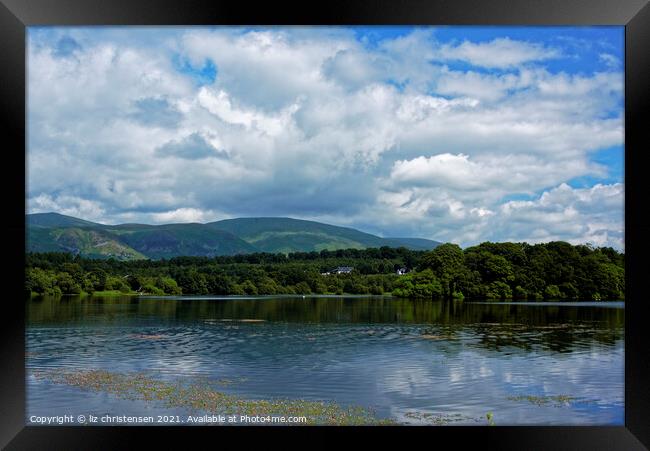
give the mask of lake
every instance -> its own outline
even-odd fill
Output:
[[[63,415],[197,415],[216,413],[194,401],[192,405],[130,393],[68,377],[63,381],[52,374],[98,371],[120,375],[140,375],[167,386],[204,381],[220,393],[245,400],[288,400],[315,401],[367,409],[376,418],[412,425],[486,425],[488,420],[498,425],[624,425],[624,302],[450,302],[355,296],[288,297],[187,297],[136,297],[34,298],[26,304],[27,417]]]

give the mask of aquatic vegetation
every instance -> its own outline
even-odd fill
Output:
[[[155,340],[165,338],[165,336],[164,335],[156,334],[132,334],[127,337],[131,338],[144,339]]]
[[[223,318],[221,319],[208,319],[204,320],[204,323],[209,324],[217,324],[221,322],[231,322],[252,323],[259,323],[266,322],[266,320],[264,319],[260,319],[244,318],[240,319],[234,318]]]
[[[517,396],[508,396],[507,399],[514,401],[525,401],[539,406],[543,406],[551,404],[555,407],[561,407],[570,405],[570,403],[575,401],[579,398],[572,397],[568,395],[547,396],[527,395],[521,395]]]
[[[232,379],[228,379],[225,378],[221,379],[220,379],[213,382],[214,384],[222,386],[229,386],[237,383],[238,381]]]
[[[424,412],[411,411],[406,413],[403,415],[407,418],[413,419],[424,422],[430,425],[447,425],[456,422],[472,420],[470,421],[479,421],[477,418],[466,416],[459,413],[449,414],[428,413]]]
[[[190,407],[163,407],[174,392],[160,400],[123,400],[104,391],[96,392],[37,380],[32,371],[56,369],[81,370],[99,369],[122,373],[145,371],[148,378],[174,384],[180,377],[184,396],[189,384],[245,399],[300,398],[338,402],[340,406],[352,405],[375,408],[375,416],[391,418],[399,424],[487,426],[486,413],[492,411],[497,425],[534,424],[622,424],[623,418],[624,309],[593,306],[527,306],[463,302],[458,308],[447,303],[371,298],[285,298],[196,300],[190,297],[171,300],[45,300],[29,301],[25,351],[28,376],[24,382],[32,394],[27,407],[36,413],[57,405],[69,406],[70,412],[132,413],[145,411],[198,416],[213,412]],[[579,398],[568,405],[553,407],[554,402],[537,405],[522,397],[519,401],[508,400],[507,395],[564,395]],[[538,330],[536,326],[576,324],[578,328],[567,331]],[[236,318],[266,318],[267,322],[256,324],[217,321]],[[457,412],[472,417],[462,421],[445,415]],[[163,335],[161,339],[129,338],[129,334],[150,336]],[[417,414],[405,415],[409,411],[426,413],[417,418]],[[132,397],[145,398],[137,391]],[[515,326],[524,330],[511,333]]]
[[[452,335],[440,335],[424,334],[420,336],[420,338],[432,340],[454,340],[458,338]]]
[[[103,370],[93,370],[73,371],[60,369],[58,370],[35,371],[34,376],[38,379],[58,384],[63,384],[86,390],[109,393],[125,399],[160,402],[167,407],[179,407],[191,410],[207,411],[212,414],[261,416],[303,416],[307,418],[307,425],[369,425],[392,424],[392,420],[377,418],[372,410],[361,407],[344,407],[331,402],[296,399],[271,399],[267,400],[249,399],[217,391],[204,381],[197,380],[185,384],[181,381],[171,382],[156,380],[143,373],[115,373]]]
[[[563,323],[561,324],[556,324],[541,326],[542,325],[536,326],[534,328],[547,330],[564,329],[573,329],[577,327],[575,325],[571,324]]]

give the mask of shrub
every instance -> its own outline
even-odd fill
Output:
[[[487,287],[486,296],[489,299],[505,299],[512,298],[512,290],[509,285],[504,282],[500,281],[493,282]]]
[[[63,294],[80,294],[82,290],[79,284],[70,274],[66,272],[62,272],[57,275],[57,284]]]
[[[558,299],[561,297],[561,293],[559,287],[556,285],[547,285],[545,289],[544,294],[544,298],[547,299]]]

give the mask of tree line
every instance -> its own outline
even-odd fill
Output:
[[[263,295],[286,294],[390,294],[404,298],[505,299],[537,300],[548,299],[612,300],[624,298],[625,284],[624,255],[613,248],[571,244],[559,241],[540,244],[487,242],[463,249],[453,244],[443,244],[430,251],[416,251],[400,248],[347,249],[343,250],[281,254],[262,253],[212,257],[177,257],[166,260],[142,260],[128,261],[90,259],[65,253],[30,253],[26,255],[25,291],[43,295],[77,294],[102,292],[141,293],[160,295]],[[341,265],[354,268],[350,274],[326,274]],[[403,276],[395,273],[405,267],[409,272]]]

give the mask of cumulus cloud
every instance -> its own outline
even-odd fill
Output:
[[[510,239],[531,235],[527,239],[532,242],[539,242],[553,240],[566,240],[575,244],[589,242],[595,245],[620,247],[624,238],[623,217],[624,213],[623,208],[624,186],[620,183],[608,185],[597,184],[591,188],[575,189],[564,183],[557,187],[545,192],[537,199],[530,201],[510,201],[500,206],[499,228]]]
[[[194,133],[185,137],[178,141],[172,141],[165,144],[155,150],[156,155],[164,157],[173,157],[193,160],[212,157],[216,157],[223,158],[227,157],[227,152],[217,148],[198,133]],[[216,138],[215,141],[219,142]]]
[[[623,205],[624,186],[619,183],[607,185],[598,184],[590,188],[573,188],[563,183],[529,200],[487,204],[478,197],[463,197],[457,193],[438,188],[415,188],[398,192],[382,192],[380,199],[386,206],[411,223],[410,230],[418,234],[436,233],[441,240],[464,244],[485,241],[508,241],[536,243],[557,240],[564,240],[575,244],[584,243],[622,248],[624,240]]]
[[[441,54],[443,58],[460,60],[465,61],[473,65],[491,68],[510,68],[534,61],[541,61],[560,56],[560,52],[556,49],[550,48],[538,43],[533,43],[513,40],[506,37],[504,38],[498,38],[488,42],[482,42],[476,43],[468,41],[464,41],[458,45],[442,45]]]
[[[587,173],[603,175],[604,168],[594,165],[590,165],[587,161],[569,160],[562,166],[542,160],[541,158],[529,155],[507,154],[501,155],[495,154],[482,156],[474,160],[467,155],[445,153],[427,157],[421,156],[411,160],[399,160],[395,162],[389,177],[394,184],[404,186],[418,186],[443,187],[459,193],[470,191],[479,191],[485,196],[491,191],[495,191],[498,197],[510,192],[531,193],[564,180],[573,178],[577,174]]]
[[[479,43],[467,39],[439,41],[433,28],[416,29],[372,43],[349,28],[253,28],[119,29],[67,29],[52,35],[30,32],[28,45],[28,210],[53,211],[105,222],[199,222],[239,216],[290,216],[350,226],[385,236],[418,236],[467,244],[487,239],[547,240],[562,239],[622,244],[622,186],[602,181],[612,176],[610,166],[594,161],[595,152],[623,147],[623,76],[612,49],[589,56],[607,71],[573,71],[552,69],[545,63],[563,61],[565,50],[549,43],[500,38]],[[568,184],[578,178],[594,180],[594,188],[574,189]],[[214,67],[214,75],[196,84],[203,67]]]
[[[92,221],[100,220],[104,218],[105,211],[98,202],[70,195],[62,195],[54,196],[46,194],[41,194],[28,200],[29,210],[35,213],[56,212],[66,215],[77,217]]]
[[[203,223],[212,221],[216,217],[220,217],[211,211],[192,208],[181,208],[173,210],[152,214],[151,217],[154,223]]]
[[[613,69],[619,69],[621,65],[621,60],[617,57],[614,55],[607,53],[603,53],[599,54],[599,60],[604,63],[608,68]]]
[[[164,98],[159,98],[150,97],[146,98],[138,99],[134,102],[134,112],[130,115],[134,120],[146,126],[153,126],[173,128],[178,126],[183,117],[179,111]]]

